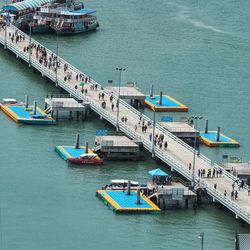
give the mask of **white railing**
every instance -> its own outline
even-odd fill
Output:
[[[117,124],[116,116],[110,113],[101,107],[101,104],[87,96],[86,96],[69,84],[60,79],[57,79],[58,85],[68,92],[72,96],[79,100],[82,100],[90,103],[91,110],[93,110],[116,127]],[[249,223],[250,223],[250,215],[237,204],[229,199],[212,187],[206,183],[205,183],[208,193],[217,200],[231,210],[237,215]],[[155,146],[155,155],[164,162],[173,168],[183,176],[189,180],[192,180],[192,173],[184,166],[172,157],[166,152]],[[142,141],[145,148],[150,152],[152,152],[152,142],[142,137],[132,129],[122,122],[118,121],[120,130],[126,134],[130,138]],[[56,73],[49,70],[32,57],[31,58],[31,65],[54,82],[56,81]],[[181,146],[194,153],[194,149],[165,129],[157,123],[155,128],[175,141]],[[29,62],[29,53],[25,53],[18,48],[18,46],[6,39],[7,48],[14,52],[19,57],[23,59],[24,61]],[[225,170],[220,166],[216,164],[212,164],[211,160],[201,154],[198,156],[206,163],[212,166],[216,169],[221,169],[224,176],[233,181],[237,179],[237,178]],[[140,115],[146,122],[153,124],[153,121],[149,118],[135,109],[126,102],[120,99],[120,105],[137,115],[139,120]],[[97,84],[98,88],[103,90],[108,96],[113,95],[115,100],[118,100],[118,96],[106,89],[102,88],[100,84],[91,79],[91,84]],[[67,63],[70,70],[71,70],[78,74],[86,75],[59,57],[58,58],[63,64]],[[30,37],[19,30],[18,30],[18,33],[24,35],[26,40]],[[44,47],[44,46],[31,38],[31,42]],[[0,41],[4,46],[5,40],[0,34]],[[200,179],[195,175],[195,182],[199,183]],[[16,30],[16,27],[9,25],[12,29]],[[47,49],[48,54],[53,52]]]

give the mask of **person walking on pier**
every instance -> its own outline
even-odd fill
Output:
[[[113,97],[114,96],[110,95],[110,101],[112,104]]]
[[[152,133],[150,133],[149,136],[149,140],[152,141]]]
[[[235,190],[235,200],[237,200],[238,196],[238,192],[239,191]]]
[[[226,198],[227,192],[225,189],[224,194],[225,199]]]
[[[189,171],[191,171],[191,166],[192,166],[190,162],[189,164]]]
[[[216,171],[214,167],[213,169],[212,176],[214,179]]]
[[[231,198],[233,201],[234,197],[234,190],[232,190],[231,193]]]
[[[164,150],[167,150],[168,145],[167,141],[165,141],[164,146]]]
[[[137,130],[137,125],[135,123],[134,127],[136,133]]]
[[[114,109],[114,103],[112,101],[111,108],[113,112]]]

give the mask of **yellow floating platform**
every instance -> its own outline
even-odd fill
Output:
[[[160,95],[155,95],[151,98],[150,96],[146,96],[145,103],[151,110],[158,112],[163,112],[167,111],[174,112],[186,112],[188,111],[188,107],[183,104],[175,99],[168,95],[163,95],[162,98],[162,104],[160,105],[159,103],[160,99]]]
[[[97,190],[96,192],[97,196],[103,200],[105,204],[107,204],[114,212],[121,213],[140,212],[145,213],[159,212],[161,211],[159,207],[155,205],[152,201],[145,196],[140,193],[140,204],[136,204],[137,195],[137,191],[131,191],[131,194],[129,195],[121,190]]]
[[[200,132],[200,137],[203,143],[208,146],[211,147],[239,147],[240,145],[238,142],[222,134],[220,134],[220,141],[216,141],[217,137],[217,131],[209,131],[208,133],[202,132]]]

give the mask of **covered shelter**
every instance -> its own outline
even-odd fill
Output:
[[[150,175],[154,177],[155,176],[165,177],[169,175],[160,169],[158,168],[156,169],[154,169],[148,172]]]
[[[171,184],[171,176],[170,176],[166,173],[160,169],[158,168],[156,169],[154,169],[148,172],[153,178],[152,177],[153,186],[154,184],[159,185],[167,185]]]

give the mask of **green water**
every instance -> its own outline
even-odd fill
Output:
[[[73,145],[76,133],[80,131],[82,144],[87,140],[92,147],[96,130],[105,128],[105,123],[93,117],[88,122],[73,122],[65,121],[56,126],[47,127],[18,125],[0,111],[0,189],[2,248],[6,250],[19,249],[24,250],[43,249],[168,249],[191,250],[200,248],[199,232],[205,231],[204,249],[234,249],[234,235],[236,230],[249,233],[249,229],[242,227],[232,214],[213,205],[205,205],[199,210],[178,210],[168,211],[160,215],[114,215],[95,195],[95,191],[111,179],[121,178],[137,180],[144,183],[149,179],[147,171],[160,165],[146,153],[142,162],[108,162],[101,167],[71,168],[53,151],[56,145]],[[85,2],[86,7],[97,9],[101,26],[99,31],[87,34],[59,38],[59,52],[61,56],[105,86],[109,79],[118,80],[118,75],[114,68],[121,65],[127,68],[122,77],[124,85],[127,81],[137,81],[142,91],[149,92],[150,84],[154,83],[156,92],[161,90],[182,102],[190,108],[189,114],[164,114],[173,115],[177,120],[180,116],[201,115],[208,118],[210,130],[215,130],[217,126],[221,126],[222,132],[240,142],[241,148],[227,148],[211,149],[201,146],[201,152],[218,162],[223,154],[242,157],[245,162],[249,160],[249,146],[250,136],[247,129],[250,122],[249,101],[250,32],[249,19],[250,4],[246,1],[212,1],[177,0],[161,1],[157,0],[99,1]],[[11,97],[23,100],[25,94],[29,94],[31,100],[37,99],[42,107],[46,93],[59,92],[54,86],[1,48],[0,53],[0,98]],[[52,50],[56,50],[56,39],[54,35],[35,36],[35,38]],[[151,111],[144,111],[151,117]],[[203,128],[203,121],[198,126]],[[157,120],[162,115],[158,113]]]

